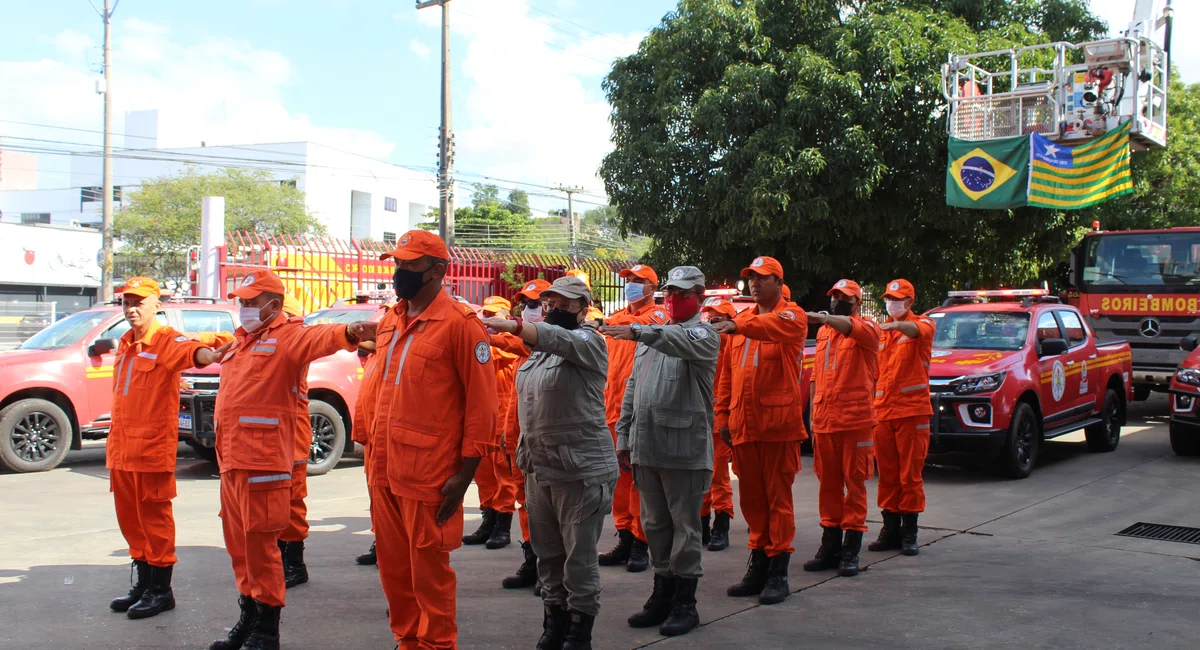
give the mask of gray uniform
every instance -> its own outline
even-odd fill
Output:
[[[616,426],[618,450],[629,450],[635,481],[641,494],[641,515],[655,574],[691,578],[701,577],[701,504],[710,484],[713,465],[712,431],[713,421],[713,382],[720,345],[718,332],[698,315],[681,324],[641,326],[632,373],[627,383],[620,419]]]
[[[538,558],[538,572],[543,585],[544,603],[596,616],[599,609],[600,588],[597,547],[605,517],[610,510],[618,472],[612,440],[605,421],[604,396],[607,368],[607,349],[603,336],[589,326],[570,331],[544,323],[525,323],[538,329],[538,344],[517,373],[516,386],[521,434],[516,454],[517,466],[526,474],[526,498],[532,547]]]

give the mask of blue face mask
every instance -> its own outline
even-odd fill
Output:
[[[633,303],[642,300],[645,296],[645,288],[642,284],[634,282],[629,282],[624,287],[625,296],[628,302]]]

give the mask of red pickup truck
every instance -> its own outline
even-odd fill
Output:
[[[930,368],[930,391],[935,413],[931,421],[931,450],[977,450],[993,457],[1000,472],[1015,478],[1027,478],[1036,464],[1041,442],[1083,429],[1091,450],[1106,453],[1117,449],[1128,403],[1132,398],[1130,345],[1121,341],[1100,344],[1076,308],[1061,304],[1041,290],[953,291],[943,306],[927,313],[937,325]]]
[[[1200,456],[1200,352],[1197,338],[1194,334],[1181,339],[1180,348],[1189,354],[1176,370],[1169,383],[1171,410],[1169,429],[1171,447],[1177,456]]]

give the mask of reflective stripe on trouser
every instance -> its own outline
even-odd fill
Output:
[[[634,474],[621,470],[613,494],[613,500],[612,513],[616,529],[630,531],[640,540],[645,542],[646,538],[642,525],[640,513],[640,499],[633,475]],[[609,428],[613,435],[614,443],[616,439],[614,425],[610,423]]]
[[[177,495],[174,472],[129,472],[112,468],[110,472],[110,490],[113,494],[118,525],[128,545],[131,558],[160,567],[173,566],[177,561],[175,553],[175,525],[171,500]]]
[[[814,436],[815,469],[819,480],[819,507],[822,527],[866,532],[867,499],[866,482],[874,472],[874,450],[872,429],[832,433],[819,433]]]
[[[514,472],[513,476],[515,488],[515,499],[518,505],[518,517],[520,524],[523,540],[530,541],[530,531],[528,510],[526,504],[525,481],[524,475],[522,471],[514,466]]]
[[[450,551],[460,546],[463,533],[463,510],[461,505],[444,525],[437,525],[436,514],[441,503],[428,503],[399,496],[382,486],[374,486],[372,490],[371,507],[376,533],[377,563],[382,587],[388,602],[390,628],[400,649],[448,649],[457,647],[456,598],[456,575],[450,564]]]
[[[795,475],[801,470],[801,441],[784,441],[780,442],[748,442],[735,445],[733,451],[734,470],[739,477],[739,502],[743,515],[749,526],[748,548],[752,550],[764,550],[770,558],[783,553],[794,553],[795,522],[792,488]]]
[[[285,586],[281,557],[277,542],[281,533],[287,526],[290,514],[291,475],[266,472],[234,469],[222,472],[220,490],[221,513],[225,545],[231,559],[239,593],[249,595],[254,599],[267,605],[281,607],[285,605]]]
[[[290,510],[288,526],[280,535],[281,540],[287,542],[303,541],[308,537],[309,525],[307,518],[307,509],[305,500],[308,494],[307,487],[307,460],[294,461],[291,479]]]
[[[709,470],[682,470],[635,466],[634,473],[640,490],[642,521],[647,538],[652,565],[656,574],[686,578],[699,578],[703,576],[701,561],[702,541],[700,506],[708,489],[712,474]]]
[[[926,505],[922,474],[928,451],[930,421],[928,415],[879,421],[875,429],[875,454],[879,469],[878,492],[878,504],[881,509],[903,513],[919,513],[924,511]]]
[[[519,472],[513,464],[513,458],[498,450],[483,457],[474,478],[477,488],[481,508],[489,508],[501,513],[515,513],[516,495],[516,484],[511,472]]]
[[[725,513],[732,517],[734,513],[733,495],[730,478],[730,462],[732,458],[732,449],[717,437],[714,441],[714,467],[711,478],[711,485],[703,500],[700,512],[701,516],[710,516],[713,510]]]
[[[605,518],[610,509],[614,485],[612,481],[589,485],[582,481],[544,485],[537,484],[534,474],[529,474],[526,485],[532,548],[538,558],[537,567],[543,586],[543,600],[545,604],[569,609],[594,616],[599,612],[601,587],[597,548]]]

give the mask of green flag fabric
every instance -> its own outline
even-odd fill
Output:
[[[1075,147],[1062,146],[1036,134],[1031,136],[1032,164],[1027,204],[1031,206],[1068,210],[1086,208],[1114,197],[1134,192],[1130,172],[1130,155],[1129,138],[1132,121],[1127,121],[1118,128],[1087,144]]]
[[[1027,202],[1030,156],[1030,136],[1018,136],[1009,138],[986,141],[973,141],[949,138],[949,163],[946,182],[946,200],[948,205],[976,209],[1006,209],[1024,206]]]

